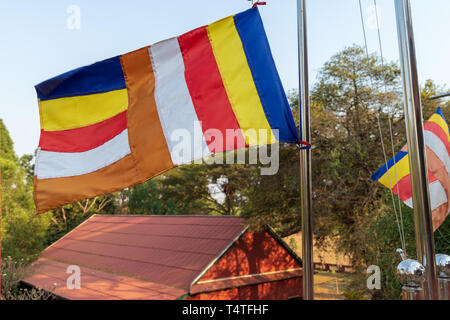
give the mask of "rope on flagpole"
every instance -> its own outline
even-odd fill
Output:
[[[401,204],[399,200],[399,207],[400,213],[398,213],[393,190],[392,189],[392,184],[390,180],[390,175],[388,175],[388,180],[391,197],[392,202],[397,225],[401,244],[403,250],[406,254],[406,243],[404,233],[403,219],[401,211]],[[378,129],[380,137],[382,150],[385,163],[387,170],[387,155],[384,143],[384,139],[381,126],[380,119],[379,110],[375,107],[375,113],[377,120]],[[365,52],[368,60],[370,56],[368,49],[367,39],[362,9],[362,5],[361,0],[359,0],[359,4],[361,23],[364,39]],[[391,122],[390,115],[388,115],[389,127],[391,135],[391,139],[392,149],[394,152],[393,145],[393,138]],[[381,38],[379,28],[378,15],[377,13],[376,19],[380,49],[381,51]],[[396,178],[397,180],[397,171],[396,165],[394,162],[394,167]],[[374,1],[375,9],[377,12],[376,1]],[[382,57],[382,65],[384,70],[383,55]],[[372,78],[371,79],[372,88],[374,85]],[[384,82],[385,90],[386,92],[386,82]],[[398,190],[398,181],[396,181],[397,188]],[[394,160],[395,161],[395,154],[393,154]]]

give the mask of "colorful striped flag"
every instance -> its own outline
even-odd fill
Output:
[[[450,210],[449,200],[450,194],[450,137],[449,128],[440,108],[437,110],[424,125],[424,134],[428,167],[429,188],[432,213],[433,226],[435,230],[443,223]],[[410,170],[407,146],[404,146],[402,150],[374,173],[371,178],[389,188],[407,205],[412,208],[413,207],[412,198]]]
[[[36,85],[41,123],[41,133],[35,169],[35,204],[39,213],[76,201],[116,191],[145,181],[174,167],[209,155],[239,148],[281,142],[298,143],[299,138],[289,105],[273,60],[258,9],[254,8],[184,34],[129,53],[73,70]],[[190,152],[179,153],[183,143],[180,134],[187,131],[192,138]],[[219,134],[225,138],[230,131],[234,134],[232,141],[218,139]]]

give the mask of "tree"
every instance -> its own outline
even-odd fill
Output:
[[[244,196],[242,191],[245,187],[251,170],[248,165],[235,164],[231,165],[221,164],[205,164],[192,164],[183,166],[172,170],[162,176],[159,181],[161,193],[161,200],[165,203],[165,207],[170,210],[165,214],[182,214],[186,215],[201,214],[212,214],[235,215],[239,214],[239,209],[243,201]],[[216,157],[226,157],[226,154],[220,154]]]
[[[160,192],[157,183],[155,182],[156,178],[155,180],[150,180],[138,185],[131,188],[130,193],[128,205],[130,214],[143,215],[148,214],[146,215],[152,214],[157,215],[165,213],[162,202],[160,199]]]
[[[290,144],[280,144],[279,151],[279,168],[277,173],[273,175],[262,175],[260,170],[261,164],[255,165],[252,176],[248,180],[248,186],[245,191],[245,195],[247,200],[243,203],[242,214],[250,224],[252,228],[257,230],[262,228],[268,224],[276,230],[280,235],[285,236],[292,234],[300,230],[301,226],[299,200],[300,195],[299,180],[299,151],[296,145]]]
[[[380,185],[370,180],[370,175],[385,162],[383,154],[383,145],[388,159],[393,156],[391,148],[398,152],[406,142],[399,68],[393,63],[382,63],[374,54],[367,57],[362,48],[355,46],[345,49],[332,57],[319,72],[319,79],[312,91],[311,101],[313,152],[313,205],[315,232],[319,241],[332,237],[341,251],[351,256],[357,270],[356,277],[359,288],[364,288],[366,275],[364,271],[367,266],[373,264],[380,266],[382,273],[382,290],[373,295],[378,298],[399,298],[400,285],[395,278],[395,267],[400,261],[394,250],[400,246],[399,234],[390,192]],[[424,117],[425,121],[437,109],[437,103],[428,99],[443,89],[428,79],[421,91]],[[412,210],[402,205],[407,250],[410,258],[415,256],[414,228],[412,218]],[[448,240],[438,231],[436,235],[436,247],[441,249],[444,254],[449,252]],[[448,219],[441,228],[446,231],[450,223]],[[389,121],[391,122],[393,141],[389,129]],[[379,139],[381,130],[383,140]]]
[[[46,244],[49,245],[69,232],[94,214],[109,214],[114,213],[115,208],[112,204],[114,199],[113,195],[106,195],[104,196],[99,196],[70,204],[53,210],[49,213],[51,222],[46,233]]]
[[[2,159],[6,159],[16,161],[17,157],[14,151],[13,144],[13,142],[5,125],[2,119],[0,119],[0,138],[1,136],[0,145],[0,154]]]
[[[378,193],[380,186],[370,180],[370,176],[384,161],[379,130],[383,133],[383,142],[388,158],[392,157],[388,120],[392,123],[394,149],[398,150],[404,143],[403,126],[401,114],[400,75],[399,67],[392,63],[382,63],[374,54],[367,57],[362,47],[354,46],[345,49],[332,57],[319,72],[319,80],[312,90],[311,101],[313,130],[312,134],[314,147],[313,158],[314,211],[319,239],[334,233],[340,234],[342,241],[346,241],[346,248],[353,253],[352,246],[359,241],[355,236],[364,218],[374,213],[380,205]]]
[[[1,187],[2,239],[2,251],[1,253],[3,257],[10,256],[16,259],[22,258],[26,258],[37,253],[44,248],[46,234],[50,221],[50,214],[36,216],[33,201],[33,196],[32,192],[33,188],[32,181],[26,178],[26,173],[20,161],[14,151],[13,144],[8,131],[0,118],[0,145]]]

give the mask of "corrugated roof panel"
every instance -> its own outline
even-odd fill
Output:
[[[105,292],[117,298],[124,289],[124,284],[115,277],[122,277],[177,290],[179,296],[187,293],[190,284],[205,267],[227,247],[244,229],[243,219],[235,217],[197,216],[109,216],[95,215],[44,251],[38,265],[46,261],[43,270],[47,273],[37,273],[29,279],[31,284],[39,286],[54,279],[56,273],[60,279],[68,279],[62,266],[77,265],[82,269],[83,279],[88,285],[86,292],[87,296],[95,294],[95,288],[102,288],[101,299],[106,298]],[[141,294],[139,289],[134,294],[128,293],[127,297]],[[156,293],[162,300],[168,294]],[[156,294],[147,292],[149,299]],[[101,281],[95,272],[102,274]],[[102,286],[93,287],[94,282]],[[62,268],[57,273],[55,268]],[[108,279],[106,274],[113,278]]]
[[[188,252],[214,255],[229,242],[226,240],[213,240],[213,239],[206,241],[203,239],[192,239],[189,241],[185,241],[185,238],[152,236],[145,236],[147,241],[143,241],[142,236],[143,235],[110,233],[106,233],[91,231],[78,230],[77,235],[69,234],[65,239],[70,240],[83,241],[95,243],[105,243],[134,247],[151,248],[161,250]]]
[[[182,290],[133,278],[115,275],[87,268],[82,268],[82,277],[81,286],[83,290],[68,289],[66,283],[67,275],[65,271],[69,265],[63,263],[40,258],[37,264],[37,270],[33,276],[24,279],[24,281],[53,292],[58,295],[71,299],[176,299],[184,294],[184,290]]]

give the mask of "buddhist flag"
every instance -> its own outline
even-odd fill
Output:
[[[41,122],[41,133],[35,169],[34,196],[38,214],[75,201],[113,192],[145,181],[172,168],[206,156],[243,147],[264,145],[279,142],[299,143],[298,135],[289,105],[273,60],[258,9],[254,8],[153,45],[64,73],[36,86]],[[221,139],[231,133],[233,139]],[[182,139],[187,133],[190,139]]]
[[[435,230],[443,223],[450,210],[449,200],[450,196],[450,139],[449,128],[440,108],[439,108],[424,125],[424,136],[426,148],[426,153],[428,165],[428,173],[433,225]],[[375,172],[371,180],[378,181],[390,189],[407,205],[412,208],[413,207],[409,161],[406,145],[398,154]]]

